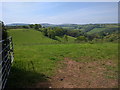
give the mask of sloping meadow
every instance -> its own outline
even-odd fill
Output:
[[[26,29],[24,30],[13,29],[15,30],[10,30],[8,31],[11,36],[13,37],[14,47],[14,60],[10,76],[8,80],[7,86],[10,87],[26,87],[38,82],[43,81],[48,81],[48,77],[49,77],[55,74],[56,71],[59,67],[59,61],[61,61],[65,59],[65,58],[69,58],[77,62],[88,62],[97,61],[111,60],[116,64],[115,68],[112,68],[113,70],[117,68],[118,52],[118,44],[116,43],[103,43],[91,44],[87,43],[81,44],[77,43],[73,44],[59,44],[58,41],[54,40],[53,40],[42,35],[42,33],[38,31]]]

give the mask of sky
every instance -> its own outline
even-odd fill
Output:
[[[6,23],[4,24],[17,23],[34,23],[32,24],[38,23],[42,23],[59,24],[78,24],[101,23],[117,23],[118,21],[118,3],[116,2],[0,2],[0,12],[2,13],[0,16],[0,20],[4,21]]]
[[[1,0],[1,2],[119,2],[119,0]]]

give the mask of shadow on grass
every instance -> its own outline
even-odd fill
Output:
[[[13,67],[12,66],[11,73],[10,74],[6,85],[6,89],[11,88],[49,88],[50,84],[49,80],[48,82],[48,77],[41,73],[37,73],[34,71],[27,71],[23,70]]]

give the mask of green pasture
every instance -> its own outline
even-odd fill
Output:
[[[56,43],[58,42],[54,40],[46,37],[40,32],[32,29],[10,29],[12,30],[8,30],[9,34],[12,36],[14,44],[17,45],[15,44],[19,45],[23,45],[36,44],[47,44]]]
[[[8,31],[11,36],[13,37],[14,47],[14,60],[11,71],[10,76],[7,83],[8,87],[28,87],[32,85],[37,82],[43,81],[47,81],[50,76],[54,75],[56,70],[57,70],[59,63],[59,61],[64,60],[66,57],[79,62],[88,62],[100,60],[112,60],[116,63],[117,63],[118,55],[118,44],[116,43],[101,43],[91,44],[87,43],[81,44],[80,43],[76,44],[58,44],[58,41],[54,40],[53,40],[42,35],[42,33],[38,31],[32,30],[19,30],[13,29],[15,30],[10,30]],[[84,57],[83,59],[80,57]]]
[[[56,39],[61,43],[75,43],[75,39],[77,39],[71,36],[67,36],[67,40],[63,37],[56,36]]]
[[[98,33],[105,30],[107,28],[95,28],[90,31],[86,33],[88,34],[91,34]]]

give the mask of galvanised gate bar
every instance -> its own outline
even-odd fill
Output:
[[[4,40],[0,40],[0,49],[1,47],[0,55],[0,90],[3,90],[5,87],[7,80],[8,76],[10,72],[11,65],[13,61],[13,48],[12,37],[8,37],[8,38]]]

